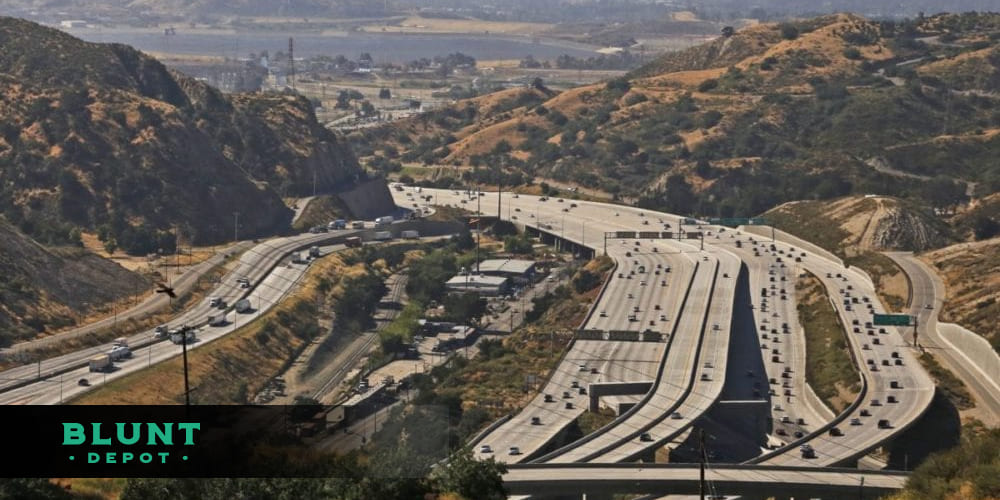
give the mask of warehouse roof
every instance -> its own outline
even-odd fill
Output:
[[[535,265],[535,261],[515,259],[490,259],[479,263],[479,271],[483,273],[504,273],[523,274],[529,271]]]

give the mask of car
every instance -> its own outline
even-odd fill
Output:
[[[804,435],[805,434],[801,431],[795,431],[793,435],[794,435],[795,438],[802,438]]]
[[[493,451],[490,445],[482,445],[480,448],[480,453],[482,454],[486,454],[493,453]]]
[[[667,318],[665,314],[660,314],[659,319],[661,321],[667,321]]]
[[[598,369],[594,367],[591,367],[590,369],[590,373],[593,374],[598,374]]]
[[[544,402],[549,403],[547,402],[552,402],[554,401],[553,396],[549,394],[545,394],[544,397]]]
[[[867,417],[871,415],[870,411],[867,409],[862,409],[860,412],[860,416],[865,417]]]
[[[588,367],[584,364],[580,364],[579,367],[579,371],[587,371],[588,369]]]
[[[511,446],[509,449],[509,455],[520,455],[521,453],[519,447],[515,446]]]
[[[835,426],[830,428],[828,432],[830,436],[839,437],[839,436],[843,436],[843,432],[837,427]]]
[[[710,376],[706,373],[703,373],[700,378],[702,382],[703,381],[709,381],[711,380]]]
[[[880,419],[877,424],[878,428],[883,429],[891,428],[890,420],[886,419]]]
[[[783,423],[791,423],[791,419],[789,416],[785,415],[781,417],[780,421]]]
[[[78,385],[81,386],[86,387],[90,385],[88,379],[84,378],[82,378],[78,380]]]
[[[679,412],[676,411],[671,414],[671,419],[678,420],[679,420],[683,418],[680,412]]]
[[[926,304],[925,307],[925,309],[933,309],[933,306],[930,304]]]
[[[783,407],[782,409],[781,405],[775,405],[773,409],[775,410],[773,411],[779,411],[777,412],[783,411]]]
[[[649,442],[653,441],[652,437],[649,432],[644,432],[640,434],[640,441],[645,442]]]
[[[872,405],[870,406],[881,406],[881,403],[879,399],[872,399],[870,404]]]
[[[786,430],[782,428],[779,428],[775,430],[775,434],[780,436],[784,436],[788,434],[787,433]]]
[[[891,395],[890,395],[886,397],[888,403],[893,404],[898,402],[897,398],[895,396]]]
[[[804,426],[806,425],[804,418],[798,417],[796,421],[797,425]]]
[[[607,315],[606,311],[600,311],[599,316],[602,317],[607,317]]]
[[[586,395],[587,393],[587,391],[585,387],[579,387],[578,390],[578,394],[582,395]]]
[[[541,421],[540,417],[534,416],[535,417],[531,417],[531,425],[541,425],[542,422]]]
[[[862,425],[860,418],[852,418],[850,421],[850,425],[854,426],[858,426]]]
[[[573,403],[571,402],[566,402],[564,406],[566,410],[567,409],[573,409],[574,407]]]

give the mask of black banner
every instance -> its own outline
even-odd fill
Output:
[[[379,434],[361,435],[356,426],[373,429],[385,423],[386,415],[373,413],[379,408],[307,405],[273,406],[3,406],[0,413],[8,427],[3,446],[9,452],[1,477],[329,477],[336,475],[333,458],[347,453],[363,443],[372,447]],[[423,441],[422,456],[443,459],[448,455],[447,439]],[[442,407],[423,407],[427,425],[448,428],[448,414]],[[398,441],[383,443],[388,447],[398,446]]]

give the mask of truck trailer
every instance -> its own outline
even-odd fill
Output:
[[[349,237],[345,239],[345,246],[349,248],[356,248],[362,246],[362,241],[360,237]]]
[[[89,372],[105,372],[110,371],[112,364],[111,357],[107,354],[103,354],[90,359],[88,365],[89,363]]]

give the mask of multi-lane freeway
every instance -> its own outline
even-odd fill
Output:
[[[756,391],[752,398],[767,401],[772,419],[768,444],[754,462],[807,466],[850,464],[910,426],[925,412],[933,396],[934,384],[916,360],[912,348],[897,329],[872,325],[872,314],[883,312],[870,278],[859,270],[846,268],[842,262],[821,249],[776,231],[776,240],[739,228],[735,230],[684,220],[676,216],[610,204],[505,194],[497,211],[497,194],[431,190],[438,204],[481,209],[484,216],[499,216],[572,243],[587,246],[614,258],[618,266],[582,328],[580,338],[592,338],[594,329],[609,331],[602,340],[577,340],[538,398],[521,413],[475,442],[489,445],[497,459],[518,463],[526,455],[538,462],[615,462],[647,457],[649,451],[683,432],[719,399],[725,375],[730,332],[747,330],[747,325],[732,325],[733,296],[738,273],[745,273],[753,308],[752,326],[764,367],[763,373],[746,373]],[[664,332],[658,312],[670,310],[669,327],[655,380],[633,407],[601,430],[556,450],[544,449],[580,410],[581,401],[573,400],[575,410],[561,413],[549,404],[558,424],[550,427],[545,420],[531,420],[543,413],[545,393],[561,394],[566,383],[582,386],[595,380],[579,369],[578,345],[597,350],[593,343],[611,344],[609,351],[627,353],[620,344],[641,344],[643,330]],[[823,405],[805,382],[806,363],[803,331],[797,320],[795,282],[806,271],[819,278],[830,297],[859,372],[860,397],[838,416]],[[656,285],[656,280],[642,280],[633,274],[640,265],[649,268],[677,253],[694,259],[671,264],[675,275],[668,286],[683,286],[677,279],[678,271],[691,273],[686,291],[652,299],[642,288]],[[637,232],[670,231],[675,239],[683,229],[704,234],[703,241],[655,239]],[[641,333],[629,340],[611,334],[620,331]],[[807,443],[816,453],[808,458],[798,448]],[[649,318],[649,303],[657,302],[661,309]],[[617,231],[634,231],[632,238],[618,238]],[[522,455],[509,456],[508,446],[517,446]],[[644,368],[641,375],[631,380],[651,381]],[[713,326],[718,324],[725,334],[712,336]]]

